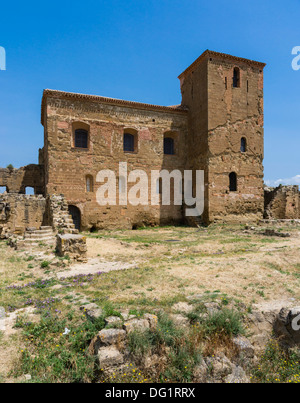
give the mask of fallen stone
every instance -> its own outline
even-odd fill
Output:
[[[290,233],[285,233],[279,232],[273,229],[266,229],[263,233],[263,235],[268,236],[273,236],[285,238],[291,237]]]
[[[123,356],[117,348],[113,346],[108,346],[110,347],[103,347],[99,349],[98,353],[98,357],[100,368],[101,369],[105,369],[118,366],[123,364],[124,360]]]
[[[99,333],[97,337],[102,345],[108,346],[109,345],[115,345],[123,342],[126,338],[126,334],[125,330],[119,329],[104,329],[99,332]]]
[[[136,316],[134,315],[130,315],[129,312],[131,311],[127,310],[122,311],[120,312],[124,321],[126,321],[136,318]]]
[[[173,322],[174,322],[175,326],[180,327],[184,327],[189,326],[190,322],[188,318],[180,314],[171,314],[170,317]]]
[[[90,304],[83,306],[80,307],[80,310],[83,311],[89,320],[94,321],[98,319],[103,316],[103,310],[95,304],[93,303],[91,304]]]
[[[236,366],[233,370],[232,374],[228,375],[225,379],[225,383],[232,384],[249,384],[251,383],[250,379],[246,374],[244,370],[240,366]]]
[[[100,348],[110,346],[120,347],[123,348],[125,344],[126,338],[126,333],[124,330],[118,329],[102,329],[104,330],[100,331],[96,337],[94,337],[90,344],[89,349],[90,354],[93,355],[97,355],[99,351]]]
[[[209,315],[212,315],[220,311],[221,308],[220,307],[218,303],[216,302],[208,302],[210,303],[205,303],[204,305]]]
[[[142,364],[145,369],[153,368],[154,367],[160,363],[160,362],[165,361],[166,358],[164,357],[160,357],[159,355],[153,354],[155,355],[150,355],[145,357]]]
[[[187,303],[183,302],[176,303],[178,304],[173,305],[172,310],[175,312],[184,313],[186,314],[192,312],[194,308],[193,307],[193,306]]]
[[[111,325],[118,325],[122,323],[122,321],[120,317],[114,316],[110,316],[105,319],[106,326]]]
[[[148,320],[149,324],[151,330],[155,330],[157,327],[158,322],[158,318],[157,316],[152,314],[146,314],[148,313],[144,314],[144,318]]]
[[[234,367],[233,365],[225,355],[214,357],[209,357],[206,359],[206,363],[209,369],[212,378],[217,381],[224,381],[225,377],[233,373],[233,369]]]
[[[264,350],[266,346],[271,338],[273,329],[273,325],[276,318],[277,311],[270,310],[265,312],[255,311],[248,315],[247,320],[248,327],[251,334],[250,340],[255,350],[260,351]]]
[[[250,359],[254,358],[255,352],[254,348],[250,342],[246,337],[240,336],[233,339],[233,341],[234,345],[238,348],[239,352],[243,358],[247,358]]]
[[[150,329],[150,325],[149,320],[145,319],[132,319],[124,324],[123,327],[127,334],[129,334],[134,331],[143,332]]]
[[[208,367],[204,360],[202,360],[201,364],[197,365],[194,370],[193,375],[193,382],[196,383],[206,383],[208,378]]]

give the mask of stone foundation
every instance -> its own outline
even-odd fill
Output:
[[[58,256],[63,257],[69,256],[72,259],[79,261],[87,261],[87,250],[86,239],[83,235],[69,234],[65,234],[63,235],[57,235],[57,252]]]
[[[44,223],[45,219],[46,199],[41,195],[33,196],[18,194],[5,194],[0,196],[0,237],[5,238],[9,234],[24,235],[27,227],[32,227],[39,228],[43,225],[48,225]]]

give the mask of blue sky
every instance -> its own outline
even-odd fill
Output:
[[[299,127],[300,87],[300,72],[292,69],[292,49],[300,44],[300,2],[295,0],[284,2],[277,0],[234,0],[230,1],[212,0],[108,0],[62,1],[52,0],[51,2],[31,1],[2,2],[0,18],[0,45],[6,49],[7,70],[0,73],[0,166],[6,166],[11,163],[16,167],[37,162],[38,148],[43,146],[43,129],[40,123],[40,107],[43,88],[47,88],[100,95],[163,105],[177,104],[181,102],[178,75],[198,57],[204,50],[208,49],[266,62],[265,78],[265,179],[271,182],[300,183],[299,151],[300,145]]]

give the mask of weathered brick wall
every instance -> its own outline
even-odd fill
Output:
[[[205,168],[206,193],[204,220],[208,222],[219,221],[256,221],[263,217],[264,204],[263,183],[263,146],[264,142],[263,123],[263,64],[212,52],[206,52],[180,76],[183,102],[190,109],[189,122],[189,133],[192,133],[189,153],[195,169]],[[229,191],[229,174],[234,171],[237,175],[237,192]],[[233,88],[233,71],[236,66],[240,71],[240,84],[238,88]],[[244,153],[241,152],[241,138],[246,138],[248,150]]]
[[[7,191],[10,193],[16,193],[25,194],[26,187],[31,187],[35,189],[35,194],[44,194],[44,169],[42,165],[36,165],[32,164],[27,166],[16,169],[0,168],[0,187],[7,187]]]
[[[96,183],[96,177],[99,170],[109,169],[115,172],[118,177],[119,162],[128,162],[128,174],[133,170],[140,169],[146,171],[150,179],[150,171],[166,169],[172,172],[175,168],[184,171],[187,154],[187,113],[182,110],[134,105],[104,101],[99,97],[88,97],[49,91],[44,93],[42,118],[45,129],[45,139],[44,156],[46,176],[46,186],[47,194],[64,194],[68,204],[76,206],[80,209],[82,221],[82,229],[99,228],[130,228],[143,224],[160,224],[183,221],[182,206],[151,206],[150,199],[150,183],[149,187],[149,206],[110,206],[100,207],[96,201],[96,192],[101,184]],[[83,126],[89,130],[89,149],[77,149],[73,147],[72,142],[74,127],[79,128]],[[123,135],[125,129],[135,129],[138,134],[137,153],[123,153]],[[163,141],[165,133],[171,131],[175,135],[175,155],[164,155]],[[86,176],[91,175],[94,184],[92,193],[86,191]]]
[[[300,219],[300,195],[298,186],[280,186],[276,188],[265,188],[265,218],[270,219]]]
[[[40,228],[40,226],[44,224],[45,218],[46,199],[41,195],[36,196],[32,195],[4,194],[6,195],[0,195],[0,237],[4,236],[8,233],[13,233],[23,235],[27,227],[33,227]]]
[[[207,62],[205,59],[191,74],[180,76],[182,99],[182,104],[189,108],[188,125],[189,132],[188,137],[188,150],[187,169],[195,170],[203,170],[205,174],[205,210],[203,216],[203,221],[208,222],[209,218],[208,185],[208,138],[207,134],[208,128],[208,87]]]

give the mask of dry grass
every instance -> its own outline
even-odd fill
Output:
[[[205,229],[175,227],[147,229],[135,231],[107,231],[87,235],[89,257],[107,262],[133,263],[135,268],[110,272],[94,278],[92,282],[81,287],[77,284],[71,289],[63,287],[54,289],[50,287],[43,289],[7,290],[6,287],[12,284],[22,285],[45,277],[45,269],[42,269],[40,260],[15,251],[8,247],[4,241],[0,241],[0,306],[12,306],[21,307],[28,298],[44,298],[53,297],[61,299],[57,307],[63,315],[75,307],[77,299],[85,297],[89,301],[96,300],[99,305],[111,301],[117,309],[137,309],[150,311],[162,307],[167,311],[176,302],[185,300],[189,296],[216,291],[242,302],[248,306],[254,303],[265,304],[269,301],[282,300],[291,298],[300,299],[300,254],[299,229],[281,228],[292,233],[292,238],[283,238],[267,237],[253,233],[247,234],[242,226],[219,226],[215,225]],[[19,331],[10,336],[0,337],[1,356],[0,361],[0,380],[11,381],[9,373],[18,357],[20,348],[24,342]],[[53,285],[62,286],[63,282],[54,277],[58,269],[49,267],[48,276],[54,278]]]

